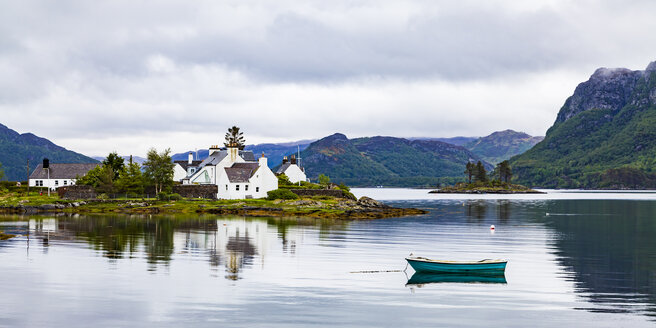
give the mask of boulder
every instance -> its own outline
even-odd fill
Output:
[[[363,196],[358,200],[357,204],[364,207],[370,207],[385,208],[390,206],[384,204],[369,197],[365,196]]]

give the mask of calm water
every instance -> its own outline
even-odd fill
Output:
[[[92,217],[46,216],[0,216],[0,230],[24,235],[0,244],[0,326],[29,327],[207,326],[280,327],[335,326],[372,327],[499,326],[639,327],[656,325],[656,193],[551,194],[536,196],[508,196],[489,199],[460,199],[427,194],[421,190],[354,190],[401,206],[414,206],[429,209],[431,214],[418,217],[348,222],[307,219],[248,219],[240,217],[197,216],[185,217],[135,216],[96,216]],[[404,270],[404,257],[410,254],[447,259],[474,260],[485,258],[509,258],[505,277],[490,279],[486,277],[414,276],[411,268],[406,272],[364,273],[360,271]],[[493,234],[489,228],[492,223],[497,227]]]

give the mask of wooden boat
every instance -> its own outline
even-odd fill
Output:
[[[469,272],[460,272],[438,273],[427,273],[415,272],[409,280],[407,281],[406,286],[422,286],[426,284],[439,283],[468,283],[501,284],[507,283],[505,276],[503,271],[487,272],[482,272],[473,271]]]
[[[496,260],[486,259],[478,261],[448,261],[436,260],[420,257],[407,257],[406,259],[409,264],[416,272],[429,273],[478,272],[504,272],[508,260],[494,259]]]

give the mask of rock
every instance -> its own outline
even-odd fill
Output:
[[[74,207],[78,207],[81,205],[77,202],[74,202],[70,204],[72,205],[70,206]]]
[[[38,207],[38,208],[42,210],[51,210],[56,209],[56,205],[54,204],[44,204]]]
[[[365,196],[363,196],[358,200],[357,204],[364,207],[370,207],[385,208],[390,206],[384,204],[369,197]]]
[[[288,204],[288,205],[297,206],[321,206],[324,204],[320,202],[312,200],[300,200],[289,203]]]

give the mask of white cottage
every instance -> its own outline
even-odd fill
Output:
[[[100,164],[80,164],[76,163],[70,164],[56,164],[50,163],[48,168],[44,169],[43,164],[39,164],[30,176],[28,182],[30,187],[48,187],[51,189],[55,189],[60,187],[74,185],[78,177],[81,177]]]
[[[216,146],[212,146],[209,151],[210,155],[196,166],[187,162],[187,176],[181,180],[185,184],[214,184],[218,186],[217,198],[222,199],[262,198],[267,196],[267,192],[278,188],[277,176],[267,167],[267,158],[263,155],[256,161],[252,151],[239,151],[238,147],[234,146],[221,149]],[[190,173],[190,168],[194,168],[194,173]]]
[[[282,165],[276,172],[277,175],[284,174],[288,177],[290,182],[294,183],[298,183],[300,181],[307,181],[307,178],[303,168],[298,165],[296,160],[295,155],[292,155],[289,161],[286,156],[283,159]]]

